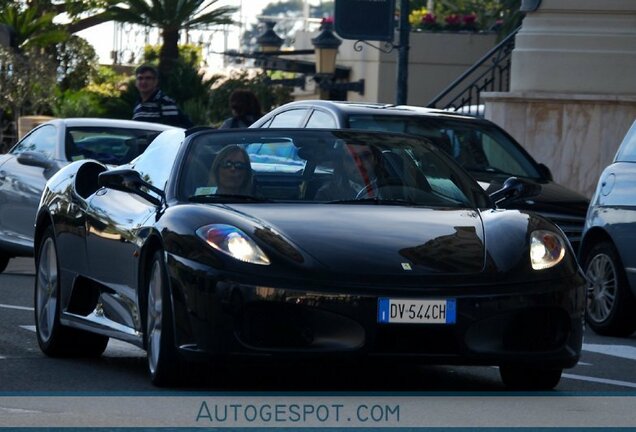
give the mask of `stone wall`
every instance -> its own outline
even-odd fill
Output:
[[[592,195],[601,172],[612,160],[624,135],[636,118],[636,9],[636,0],[543,0],[537,11],[528,13],[516,38],[516,44],[512,57],[510,93],[485,93],[486,116],[506,129],[537,159],[550,167],[557,181],[588,196]]]
[[[497,37],[495,33],[430,32],[412,32],[410,36],[408,94],[408,104],[424,106],[497,44]],[[343,40],[338,52],[337,65],[351,68],[350,82],[365,79],[365,95],[360,95],[353,92],[348,92],[348,100],[387,103],[396,103],[397,70],[398,49],[386,53],[364,44],[351,40]],[[297,32],[294,49],[313,49],[310,39],[318,33]],[[301,59],[313,61],[312,55]],[[379,42],[371,42],[378,47],[383,45]],[[299,98],[306,98],[311,96],[299,94]],[[395,43],[399,38],[396,33]]]
[[[508,93],[488,93],[483,95],[486,105],[486,116],[505,129],[522,144],[527,151],[537,160],[546,164],[551,170],[557,182],[580,192],[589,197],[593,194],[601,172],[612,160],[625,134],[636,119],[636,96],[620,96],[518,92]]]

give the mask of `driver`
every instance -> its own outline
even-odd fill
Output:
[[[318,190],[316,194],[315,199],[319,201],[329,201],[371,197],[375,196],[376,180],[378,169],[377,160],[374,153],[369,146],[357,144],[349,144],[345,148],[340,157],[334,164],[334,170],[332,179]]]

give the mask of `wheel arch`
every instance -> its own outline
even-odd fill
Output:
[[[610,235],[603,229],[599,227],[594,227],[588,231],[582,241],[579,250],[578,257],[580,265],[583,267],[586,258],[592,248],[596,245],[602,242],[609,242],[616,250],[616,246]]]
[[[34,257],[37,262],[38,247],[42,240],[45,231],[50,227],[54,228],[54,224],[52,216],[47,210],[43,210],[38,213],[36,219],[34,235]]]

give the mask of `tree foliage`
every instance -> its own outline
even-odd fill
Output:
[[[26,51],[20,52],[0,47],[0,109],[10,112],[15,120],[21,115],[36,114],[48,111],[53,100],[56,84],[56,66],[53,59],[39,51]]]
[[[88,85],[91,77],[96,71],[96,66],[98,63],[97,55],[92,45],[82,38],[74,35],[72,35],[57,47],[58,74],[60,75],[59,86],[62,91],[70,89],[74,90],[78,90]]]
[[[109,67],[100,66],[91,74],[89,83],[84,88],[60,90],[56,97],[56,102],[53,107],[53,114],[59,117],[102,117],[127,119],[131,118],[134,99],[132,92],[134,88],[130,90],[131,94],[129,98],[123,96],[128,89],[129,76],[117,73]]]
[[[178,45],[180,30],[197,29],[216,24],[229,24],[233,22],[230,17],[238,8],[227,6],[215,6],[218,0],[126,0],[110,6],[108,10],[111,17],[117,21],[138,24],[151,27],[157,27],[161,30],[162,44],[159,57],[159,71],[162,79],[169,76],[177,65],[179,56]]]
[[[34,8],[26,8],[26,5],[17,2],[8,4],[0,9],[0,23],[8,25],[13,29],[15,45],[18,50],[27,50],[35,47],[44,48],[50,45],[64,41],[69,34],[59,26],[52,22],[56,14],[49,12],[41,14]]]

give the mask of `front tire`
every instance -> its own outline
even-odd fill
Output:
[[[163,254],[160,250],[153,255],[147,280],[146,334],[146,340],[148,367],[152,383],[158,386],[176,386],[179,372],[183,372],[181,360],[175,344],[173,317],[167,276],[165,268]]]
[[[548,369],[527,367],[519,366],[503,365],[499,367],[500,375],[504,384],[509,388],[515,390],[553,390],[558,384],[562,374],[562,369]]]
[[[108,343],[108,337],[87,332],[63,326],[60,321],[60,288],[58,255],[53,230],[50,226],[45,232],[36,254],[36,272],[34,296],[34,309],[37,339],[41,350],[47,355],[53,357],[97,357],[103,353]]]
[[[603,242],[594,246],[586,256],[584,267],[587,280],[587,293],[586,318],[589,325],[597,334],[624,337],[631,335],[636,329],[636,319],[633,315],[636,311],[636,301],[627,282],[626,275],[615,247],[610,242]]]

